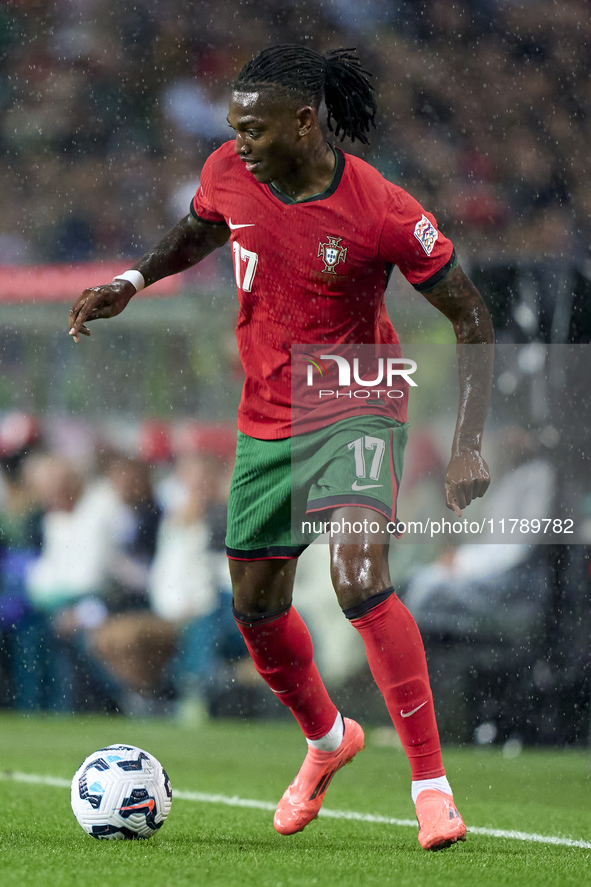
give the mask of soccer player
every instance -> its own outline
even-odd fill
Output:
[[[246,377],[238,415],[237,460],[231,486],[226,544],[231,566],[235,618],[259,674],[294,715],[307,739],[308,751],[300,771],[277,805],[274,827],[284,835],[300,832],[318,813],[333,775],[364,747],[363,729],[336,709],[314,664],[311,637],[291,601],[297,558],[305,546],[295,545],[291,534],[290,349],[292,345],[395,344],[399,342],[385,310],[384,295],[389,269],[395,263],[417,290],[452,322],[459,344],[493,344],[492,322],[480,295],[458,265],[451,242],[438,230],[435,219],[402,189],[388,182],[372,166],[328,143],[318,120],[319,108],[325,101],[330,131],[366,143],[377,112],[372,87],[353,50],[335,50],[322,55],[301,45],[282,45],[263,50],[242,69],[233,86],[227,121],[235,134],[206,160],[189,214],[131,269],[109,284],[84,290],[70,313],[70,336],[90,335],[86,322],[119,315],[136,292],[164,277],[185,270],[231,239],[240,305],[236,334]],[[464,839],[467,830],[456,807],[443,765],[423,645],[415,620],[394,593],[388,567],[388,545],[362,534],[356,538],[331,538],[331,576],[341,608],[363,638],[370,667],[409,759],[421,847],[436,850]],[[406,434],[404,406],[393,422],[365,403],[333,427],[313,431],[310,458],[298,464],[298,472],[309,485],[308,510],[354,523],[370,513],[383,531],[395,514],[397,476]],[[457,514],[489,487],[489,471],[480,453],[492,371],[490,348],[459,348],[460,406],[445,484],[446,505]],[[379,485],[359,484],[342,458],[365,433],[391,456],[383,459]]]

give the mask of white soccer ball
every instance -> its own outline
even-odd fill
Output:
[[[168,775],[155,757],[140,748],[121,744],[104,747],[85,759],[74,776],[71,788],[71,805],[77,821],[86,832],[95,838],[108,839],[125,839],[148,838],[162,826],[171,809],[172,791]]]

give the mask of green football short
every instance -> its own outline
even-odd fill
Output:
[[[230,488],[226,548],[229,557],[242,560],[297,557],[322,531],[320,527],[323,520],[328,520],[333,509],[349,505],[362,506],[378,512],[392,522],[396,522],[396,503],[409,424],[397,424],[378,416],[365,415],[346,419],[314,432],[285,439],[270,441],[253,438],[238,431],[237,458]]]

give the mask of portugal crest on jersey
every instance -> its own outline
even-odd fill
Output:
[[[340,247],[339,245],[342,238],[327,235],[327,243],[319,243],[317,256],[323,259],[325,266],[322,271],[336,275],[336,266],[341,262],[345,262],[347,254],[347,248]]]

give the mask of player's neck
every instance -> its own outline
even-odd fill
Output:
[[[334,149],[324,140],[313,149],[304,162],[296,166],[287,174],[279,179],[274,179],[272,184],[283,193],[295,201],[301,200],[324,192],[330,185],[334,176],[336,165],[336,155]]]

